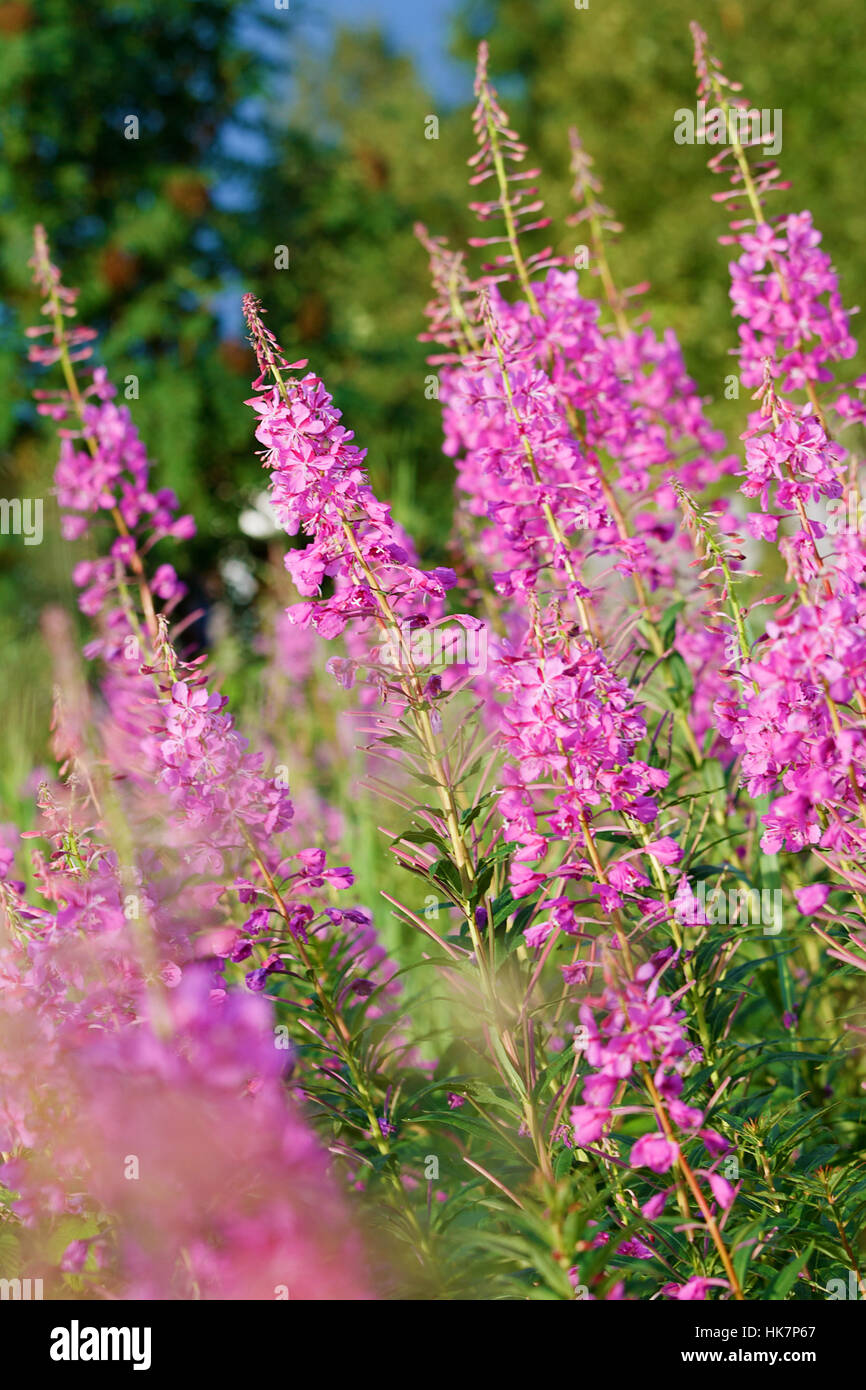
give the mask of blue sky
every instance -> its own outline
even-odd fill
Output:
[[[433,94],[445,102],[464,103],[471,92],[473,76],[471,65],[458,62],[448,52],[452,18],[460,0],[290,0],[292,31],[317,48],[329,44],[335,28],[381,28],[397,50],[411,55],[421,76]],[[224,147],[236,157],[258,163],[266,152],[259,139],[229,123],[223,137]],[[248,205],[249,191],[243,178],[234,181],[226,179],[214,190],[215,201],[226,211]],[[223,321],[223,331],[236,330],[238,312],[236,287],[232,286],[217,298],[217,307]],[[241,31],[253,48],[256,43],[255,15],[271,9],[272,0],[254,0],[251,13]]]
[[[471,76],[466,66],[457,62],[448,53],[451,17],[457,7],[457,0],[309,0],[304,9],[317,12],[318,19],[310,19],[302,26],[320,33],[324,27],[380,27],[393,41],[396,47],[412,55],[421,74],[436,95],[454,101],[465,99]]]
[[[290,22],[288,34],[320,53],[328,53],[336,28],[362,29],[378,28],[388,37],[396,50],[409,55],[432,94],[445,103],[464,103],[472,91],[472,65],[456,61],[448,51],[452,19],[460,0],[291,0],[280,8]],[[252,50],[273,44],[273,30],[261,31],[256,18],[266,14],[270,17],[273,0],[254,0],[240,19],[240,36]],[[223,135],[224,148],[236,157],[257,163],[267,152],[259,139],[230,122]],[[219,191],[222,206],[243,205],[246,195],[243,184],[224,181]],[[292,93],[292,79],[289,71],[287,92]]]

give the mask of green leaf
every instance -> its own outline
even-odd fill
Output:
[[[665,664],[667,672],[671,679],[668,690],[671,701],[675,708],[686,708],[689,703],[694,692],[694,682],[690,671],[681,655],[675,651],[670,654]]]
[[[768,1300],[784,1300],[794,1285],[800,1272],[808,1262],[815,1248],[814,1240],[807,1247],[804,1253],[800,1256],[795,1256],[776,1277],[769,1289],[766,1296]]]
[[[429,871],[431,877],[436,880],[447,883],[454,891],[457,896],[461,895],[462,891],[459,874],[456,867],[450,859],[443,856],[432,865]]]
[[[573,1163],[573,1155],[572,1150],[564,1146],[557,1157],[554,1167],[554,1175],[556,1180],[559,1181],[565,1177],[571,1170]]]

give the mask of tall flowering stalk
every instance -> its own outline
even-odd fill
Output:
[[[441,741],[440,679],[417,668],[410,634],[440,616],[440,604],[455,577],[450,570],[425,572],[412,565],[387,509],[374,497],[363,470],[363,455],[354,445],[320,380],[310,375],[297,381],[282,374],[305,363],[288,364],[263,319],[260,305],[248,295],[244,306],[261,373],[256,384],[261,393],[249,402],[260,417],[255,436],[266,447],[265,462],[271,470],[273,504],[278,518],[292,535],[301,525],[313,541],[302,551],[289,551],[285,563],[302,593],[316,594],[325,575],[333,581],[333,596],[289,609],[290,618],[304,626],[311,621],[322,635],[336,637],[350,621],[372,634],[367,661],[377,668],[392,714],[379,722],[379,739],[401,738],[390,729],[406,729],[400,710],[407,709],[422,766],[436,791],[441,815],[422,814],[430,827],[429,840],[446,848],[447,858],[430,880],[444,890],[460,911],[473,948],[499,1064],[519,1091],[543,1172],[552,1177],[547,1153],[540,1141],[534,1110],[512,1040],[501,1027],[491,972],[494,964],[481,932],[490,907],[464,830],[465,818],[459,799],[459,781]],[[393,668],[380,666],[381,648],[387,643],[393,655]],[[478,619],[458,616],[458,621],[477,628]],[[425,866],[416,853],[413,866],[423,874]]]
[[[754,688],[750,699],[720,702],[727,736],[740,754],[752,794],[778,795],[764,815],[763,848],[769,852],[825,847],[842,882],[853,888],[850,855],[860,849],[866,817],[860,749],[866,717],[866,693],[858,646],[863,616],[858,538],[842,535],[835,553],[827,545],[828,527],[814,509],[859,506],[858,462],[831,435],[831,413],[845,421],[859,418],[855,403],[844,391],[828,406],[818,394],[834,378],[830,365],[851,358],[857,350],[835,272],[809,212],[767,214],[768,197],[786,189],[773,160],[752,160],[751,142],[735,125],[731,144],[712,158],[711,168],[730,175],[731,189],[720,195],[737,215],[725,240],[740,250],[731,267],[731,297],[735,316],[742,319],[738,352],[741,382],[756,389],[759,404],[745,433],[745,468],[741,491],[760,505],[746,520],[752,535],[779,547],[799,601],[784,605],[744,661],[743,676]],[[708,49],[706,33],[692,25],[700,95],[711,96],[725,116],[748,105]],[[807,397],[801,406],[788,398],[797,392]],[[819,891],[804,900],[821,905]],[[859,889],[852,896],[862,912]]]

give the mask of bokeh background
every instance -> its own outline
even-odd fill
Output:
[[[861,187],[866,158],[866,87],[862,74],[866,7],[849,0],[595,0],[579,11],[570,0],[308,0],[113,0],[0,0],[0,496],[45,498],[45,540],[39,548],[0,536],[0,792],[5,816],[25,821],[34,763],[46,756],[52,669],[38,621],[47,602],[75,606],[69,572],[80,551],[61,541],[51,487],[55,448],[30,404],[35,371],[25,364],[24,328],[39,316],[27,266],[34,221],[45,222],[67,283],[81,286],[81,318],[101,331],[100,353],[116,382],[135,374],[140,398],[130,403],[163,484],[173,487],[199,524],[198,540],[172,557],[206,617],[207,639],[224,686],[242,705],[261,656],[256,639],[273,559],[267,540],[239,524],[264,484],[244,401],[254,371],[241,326],[240,295],[249,288],[265,300],[273,328],[291,355],[304,355],[325,379],[367,454],[373,480],[432,564],[444,558],[450,529],[451,465],[442,455],[438,404],[425,397],[425,347],[417,341],[428,291],[426,258],[411,233],[417,219],[461,245],[475,230],[466,208],[473,60],[479,37],[491,40],[491,69],[509,113],[539,162],[557,250],[570,255],[578,237],[563,223],[569,207],[567,127],[576,123],[625,230],[610,255],[619,282],[652,281],[652,322],[675,327],[701,389],[719,399],[715,417],[735,430],[747,404],[721,400],[736,332],[728,311],[722,211],[713,203],[705,150],[673,143],[673,111],[695,103],[688,20],[697,18],[755,106],[784,110],[783,171],[792,181],[790,208],[811,207],[837,264],[849,305],[866,296],[866,220]],[[139,117],[139,139],[123,137],[128,115]],[[289,269],[275,269],[275,247],[288,247]],[[439,119],[439,139],[424,138],[429,115]]]

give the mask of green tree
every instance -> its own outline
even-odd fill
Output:
[[[268,307],[271,326],[292,355],[305,355],[333,393],[360,445],[369,448],[368,462],[376,485],[394,501],[398,516],[426,546],[443,546],[449,533],[452,468],[442,456],[440,409],[432,395],[427,347],[416,339],[426,325],[423,309],[430,296],[427,257],[413,233],[415,221],[463,240],[469,223],[466,160],[473,147],[467,109],[445,110],[422,85],[410,60],[394,51],[377,32],[341,31],[332,54],[323,59],[293,57],[300,78],[282,133],[277,135],[272,165],[262,183],[255,238],[244,261],[245,274]],[[290,248],[289,269],[274,269],[274,248],[280,243]],[[467,97],[471,97],[471,68],[467,67]]]
[[[217,529],[220,496],[230,485],[235,458],[247,440],[235,403],[248,368],[220,352],[215,296],[235,255],[237,220],[214,196],[246,163],[228,152],[226,131],[249,143],[257,137],[262,117],[254,102],[267,74],[264,59],[239,37],[238,22],[248,7],[238,0],[4,0],[0,4],[0,278],[3,308],[0,317],[0,487],[4,496],[44,497],[46,539],[40,547],[24,548],[19,539],[3,537],[0,547],[0,592],[5,613],[2,632],[6,673],[34,731],[47,723],[30,665],[41,661],[36,619],[45,602],[69,595],[70,548],[57,541],[57,514],[50,497],[53,457],[44,444],[35,442],[30,392],[40,373],[24,368],[24,328],[39,316],[28,268],[34,222],[44,222],[67,284],[81,286],[80,319],[100,330],[99,355],[126,394],[157,465],[159,483],[172,485],[197,514],[205,537],[196,555],[204,565],[208,532]]]

